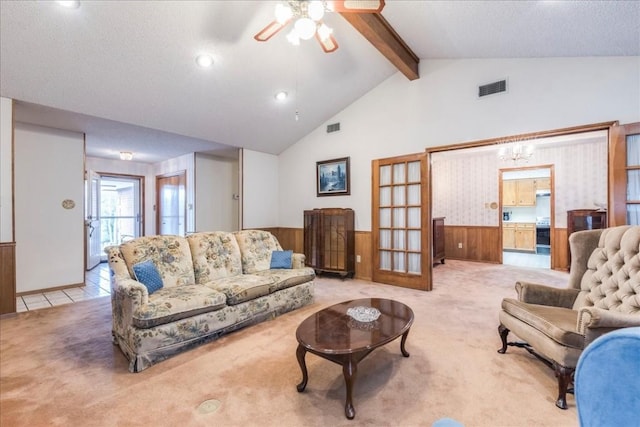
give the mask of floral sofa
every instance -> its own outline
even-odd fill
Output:
[[[272,268],[272,255],[286,255],[276,238],[269,231],[245,230],[237,232],[199,232],[186,237],[163,235],[142,237],[106,249],[111,272],[111,290],[113,321],[112,338],[128,359],[130,372],[139,372],[166,358],[248,325],[255,324],[301,307],[313,301],[314,270],[304,266],[304,254],[290,254],[290,268]],[[144,261],[151,261],[152,275],[160,280],[161,289],[155,290],[135,279],[142,279],[139,267],[151,264]]]

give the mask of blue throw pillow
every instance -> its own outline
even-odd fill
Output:
[[[292,258],[293,250],[287,250],[285,251],[273,251],[271,255],[271,260],[270,269],[292,269]]]
[[[148,260],[134,265],[133,268],[135,279],[140,282],[147,287],[149,295],[156,291],[163,287],[163,282],[161,276],[152,260]]]

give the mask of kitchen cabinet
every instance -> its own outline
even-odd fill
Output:
[[[445,249],[444,226],[444,217],[440,217],[438,218],[433,218],[433,262],[440,261],[441,265],[445,263]]]
[[[316,273],[327,272],[340,274],[343,278],[349,276],[353,277],[355,273],[355,246],[354,213],[352,209],[331,208],[304,210],[304,251],[306,265],[314,269]]]
[[[503,249],[535,251],[536,237],[536,232],[535,223],[503,223]]]
[[[536,179],[517,179],[515,180],[503,180],[503,206],[536,206]]]
[[[549,178],[536,178],[535,180],[535,184],[536,190],[551,190],[551,179]]]

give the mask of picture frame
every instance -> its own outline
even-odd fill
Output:
[[[316,181],[317,193],[317,197],[327,196],[350,195],[350,157],[345,157],[334,159],[316,162],[316,171],[317,177]]]

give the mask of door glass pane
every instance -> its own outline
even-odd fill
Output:
[[[410,228],[420,228],[420,208],[408,208],[408,223],[407,227]]]
[[[396,228],[404,228],[405,226],[405,208],[394,208],[393,213],[393,227]]]
[[[394,230],[393,233],[394,240],[393,243],[393,249],[398,249],[403,250],[406,248],[405,245],[405,231],[403,230]]]
[[[636,134],[634,135],[628,135],[626,139],[627,143],[627,166],[640,166],[640,134]]]
[[[380,264],[379,268],[383,270],[390,270],[391,268],[391,252],[387,251],[380,251]]]
[[[411,182],[420,182],[420,162],[416,161],[417,162],[412,162],[408,163],[408,181]]]
[[[640,225],[640,204],[631,204],[627,205],[627,224],[630,225]]]
[[[640,200],[640,170],[628,170],[627,173],[627,200],[637,201]]]
[[[109,177],[104,176],[100,181],[101,185],[100,191],[101,243],[103,248],[112,245],[118,245],[133,238],[140,236],[140,180],[136,179]]]
[[[417,184],[415,185],[411,185],[407,186],[407,189],[408,205],[420,205],[420,186],[421,185]]]
[[[391,187],[384,187],[380,188],[380,206],[390,206],[391,204]]]
[[[393,183],[396,184],[402,184],[406,182],[405,179],[405,164],[403,163],[399,163],[401,164],[397,164],[393,165]]]
[[[420,259],[420,255],[415,253],[411,253],[409,254],[408,255],[408,272],[414,274],[420,274],[421,272]]]
[[[386,249],[390,249],[392,248],[391,243],[391,231],[389,230],[380,230],[380,248]]]
[[[396,205],[405,205],[405,188],[404,186],[400,186],[398,187],[393,187],[393,204]]]
[[[380,224],[379,227],[382,228],[390,228],[391,226],[391,209],[389,208],[382,208],[378,211],[380,212],[380,216],[379,220]]]
[[[385,166],[381,166],[379,169],[379,176],[380,184],[378,185],[390,185],[391,183],[391,168],[390,164]]]
[[[406,272],[406,254],[403,252],[394,252],[393,255],[393,259],[394,263],[393,270],[397,272]]]
[[[418,230],[412,230],[407,232],[408,234],[408,250],[413,251],[419,251],[421,250],[420,245],[420,238],[421,232]]]

